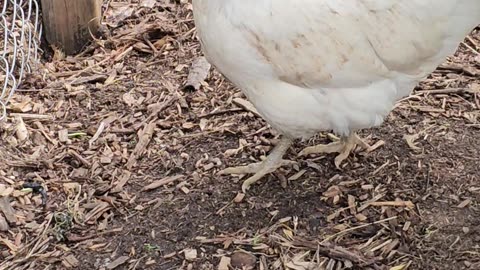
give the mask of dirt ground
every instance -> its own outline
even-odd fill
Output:
[[[211,71],[200,89],[185,87],[192,64],[201,54],[196,39],[189,1],[158,1],[153,8],[112,1],[105,8],[103,36],[75,57],[66,57],[57,51],[45,53],[45,72],[29,77],[10,105],[11,118],[0,124],[0,224],[5,230],[0,232],[0,269],[230,269],[313,269],[480,269],[480,28],[464,41],[456,55],[452,57],[397,106],[382,126],[361,132],[376,149],[372,151],[358,151],[338,170],[333,163],[334,155],[302,157],[296,155],[305,146],[329,141],[325,133],[305,142],[298,142],[285,156],[298,164],[283,168],[254,185],[246,195],[240,194],[241,178],[233,176],[220,176],[215,173],[226,167],[256,161],[271,150],[279,136],[255,113],[238,105],[246,98],[216,71]],[[42,203],[42,187],[48,197]]]

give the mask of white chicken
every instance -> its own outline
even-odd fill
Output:
[[[194,17],[197,30],[205,56],[220,72],[241,89],[268,123],[284,136],[263,162],[232,168],[224,169],[223,174],[255,174],[243,182],[243,191],[267,174],[287,163],[282,158],[294,139],[310,137],[320,131],[332,130],[342,138],[339,142],[305,148],[300,154],[325,153],[339,152],[335,160],[337,167],[356,146],[369,147],[355,134],[356,130],[380,125],[398,99],[409,94],[417,83],[423,79],[456,50],[459,44],[469,32],[480,23],[480,0],[268,0],[193,0]]]

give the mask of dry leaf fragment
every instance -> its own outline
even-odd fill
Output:
[[[232,102],[244,109],[250,112],[259,117],[261,117],[260,113],[257,110],[252,103],[244,99],[240,98],[236,98],[232,100]]]
[[[112,70],[112,71],[109,75],[107,79],[105,81],[103,85],[106,86],[107,86],[114,83],[115,81],[115,77],[116,79],[117,74],[116,70]]]
[[[73,255],[69,255],[65,257],[64,258],[62,262],[62,266],[63,265],[67,268],[71,268],[78,267],[80,263],[78,259],[76,259]]]
[[[185,194],[189,194],[190,193],[190,189],[186,188],[188,187],[183,186],[179,189]]]
[[[63,186],[64,192],[71,196],[76,195],[80,190],[81,192],[81,186],[79,183],[75,182],[69,182],[67,183],[63,183]]]
[[[2,243],[7,247],[14,253],[16,253],[18,249],[18,247],[13,243],[9,240],[5,238],[0,237],[0,247]]]
[[[126,263],[129,259],[129,257],[127,256],[122,256],[116,259],[105,267],[110,270],[110,269],[114,269]]]
[[[467,199],[463,201],[456,207],[459,208],[464,208],[471,204],[473,202],[469,199]]]
[[[356,215],[355,214],[355,218],[360,222],[366,221],[368,218],[364,215],[360,213]]]
[[[336,196],[338,196],[342,194],[340,187],[335,185],[328,188],[327,191],[324,192],[323,195],[324,196],[328,198],[332,198]]]
[[[2,212],[6,219],[10,224],[15,224],[17,220],[15,213],[15,211],[11,205],[9,201],[8,197],[0,197],[0,212]]]
[[[239,139],[239,147],[235,149],[227,149],[224,154],[225,157],[228,157],[236,155],[244,149],[248,144],[248,142],[244,139]]]
[[[0,231],[1,231],[5,232],[9,230],[9,226],[6,220],[2,214],[0,214]]]
[[[169,40],[169,36],[164,36],[164,37],[154,42],[153,44],[156,49],[161,49]]]
[[[140,4],[140,6],[149,8],[153,8],[155,5],[157,1],[158,0],[142,0]]]
[[[128,160],[126,165],[127,169],[132,169],[132,168],[136,162],[137,158],[141,156],[147,146],[150,142],[153,136],[156,125],[155,121],[152,121],[145,127],[140,137],[138,142]]]
[[[104,213],[110,209],[110,205],[106,202],[101,202],[97,204],[97,206],[85,215],[85,222],[90,223],[96,222],[96,219],[102,215]]]
[[[419,134],[407,135],[405,134],[403,137],[405,140],[407,144],[411,149],[417,151],[422,149],[418,147],[417,147],[415,143],[415,142],[419,137],[420,136]]]
[[[395,266],[390,268],[389,270],[401,270],[405,269],[405,266],[407,266],[403,264],[401,265]]]
[[[109,5],[111,8],[107,10],[109,11],[106,15],[106,23],[111,27],[116,27],[122,22],[133,14],[134,10],[134,7],[127,3],[113,3]]]
[[[30,99],[27,99],[20,102],[16,102],[15,100],[11,100],[9,106],[8,104],[8,109],[11,111],[23,113],[30,112],[32,109],[33,108],[32,103]]]
[[[289,259],[288,264],[287,262],[285,266],[290,270],[301,270],[320,269],[324,269],[326,268],[321,268],[315,263],[306,261],[306,259],[308,260],[309,251],[305,252],[296,254],[293,258]]]
[[[199,57],[193,62],[188,76],[186,86],[185,84],[185,89],[190,90],[196,90],[200,89],[202,82],[207,78],[211,65],[207,60],[205,57]]]
[[[4,185],[0,185],[0,197],[7,197],[11,195],[14,191],[14,188],[10,186],[8,187],[7,187]]]
[[[125,104],[127,104],[130,108],[133,104],[134,106],[137,102],[137,101],[130,92],[126,92],[128,93],[123,94],[122,98]]]
[[[126,170],[124,170],[121,176],[119,181],[116,185],[111,191],[113,193],[117,193],[122,191],[125,185],[129,180],[131,176],[131,172]]]
[[[220,260],[220,262],[217,269],[220,270],[229,270],[229,267],[231,260],[229,257],[223,256],[222,256]]]
[[[61,129],[63,130],[59,130],[58,133],[59,141],[63,143],[64,143],[68,142],[69,138],[68,137],[68,130],[66,129]]]
[[[185,259],[188,261],[194,261],[197,257],[197,250],[195,249],[185,249],[184,252]]]
[[[28,134],[29,134],[26,126],[22,118],[23,117],[16,117],[16,131],[15,133],[17,138],[19,142],[23,142],[24,141],[28,138]]]

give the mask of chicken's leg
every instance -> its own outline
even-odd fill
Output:
[[[362,148],[367,149],[371,146],[365,142],[355,133],[351,133],[348,137],[342,137],[339,141],[335,142],[325,145],[319,145],[308,147],[302,150],[298,155],[301,156],[312,154],[325,153],[340,153],[335,159],[335,166],[339,169],[340,164],[349,156],[350,152],[354,150],[357,145]]]
[[[261,179],[265,175],[274,171],[278,168],[282,166],[294,163],[293,161],[283,160],[282,158],[285,153],[292,143],[292,140],[284,136],[280,141],[274,148],[264,161],[257,163],[250,164],[246,166],[233,167],[227,168],[218,173],[222,175],[229,174],[246,174],[253,173],[254,175],[244,181],[242,185],[242,191],[246,192],[250,185],[256,182]]]

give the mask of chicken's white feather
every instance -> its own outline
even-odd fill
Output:
[[[290,138],[306,138],[320,131],[333,130],[341,135],[346,135],[355,130],[379,125],[390,111],[397,99],[410,93],[414,86],[436,68],[448,55],[453,53],[462,40],[480,21],[480,0],[474,0],[247,0],[193,0],[195,21],[206,56],[218,69],[244,92],[262,115],[272,126]]]

